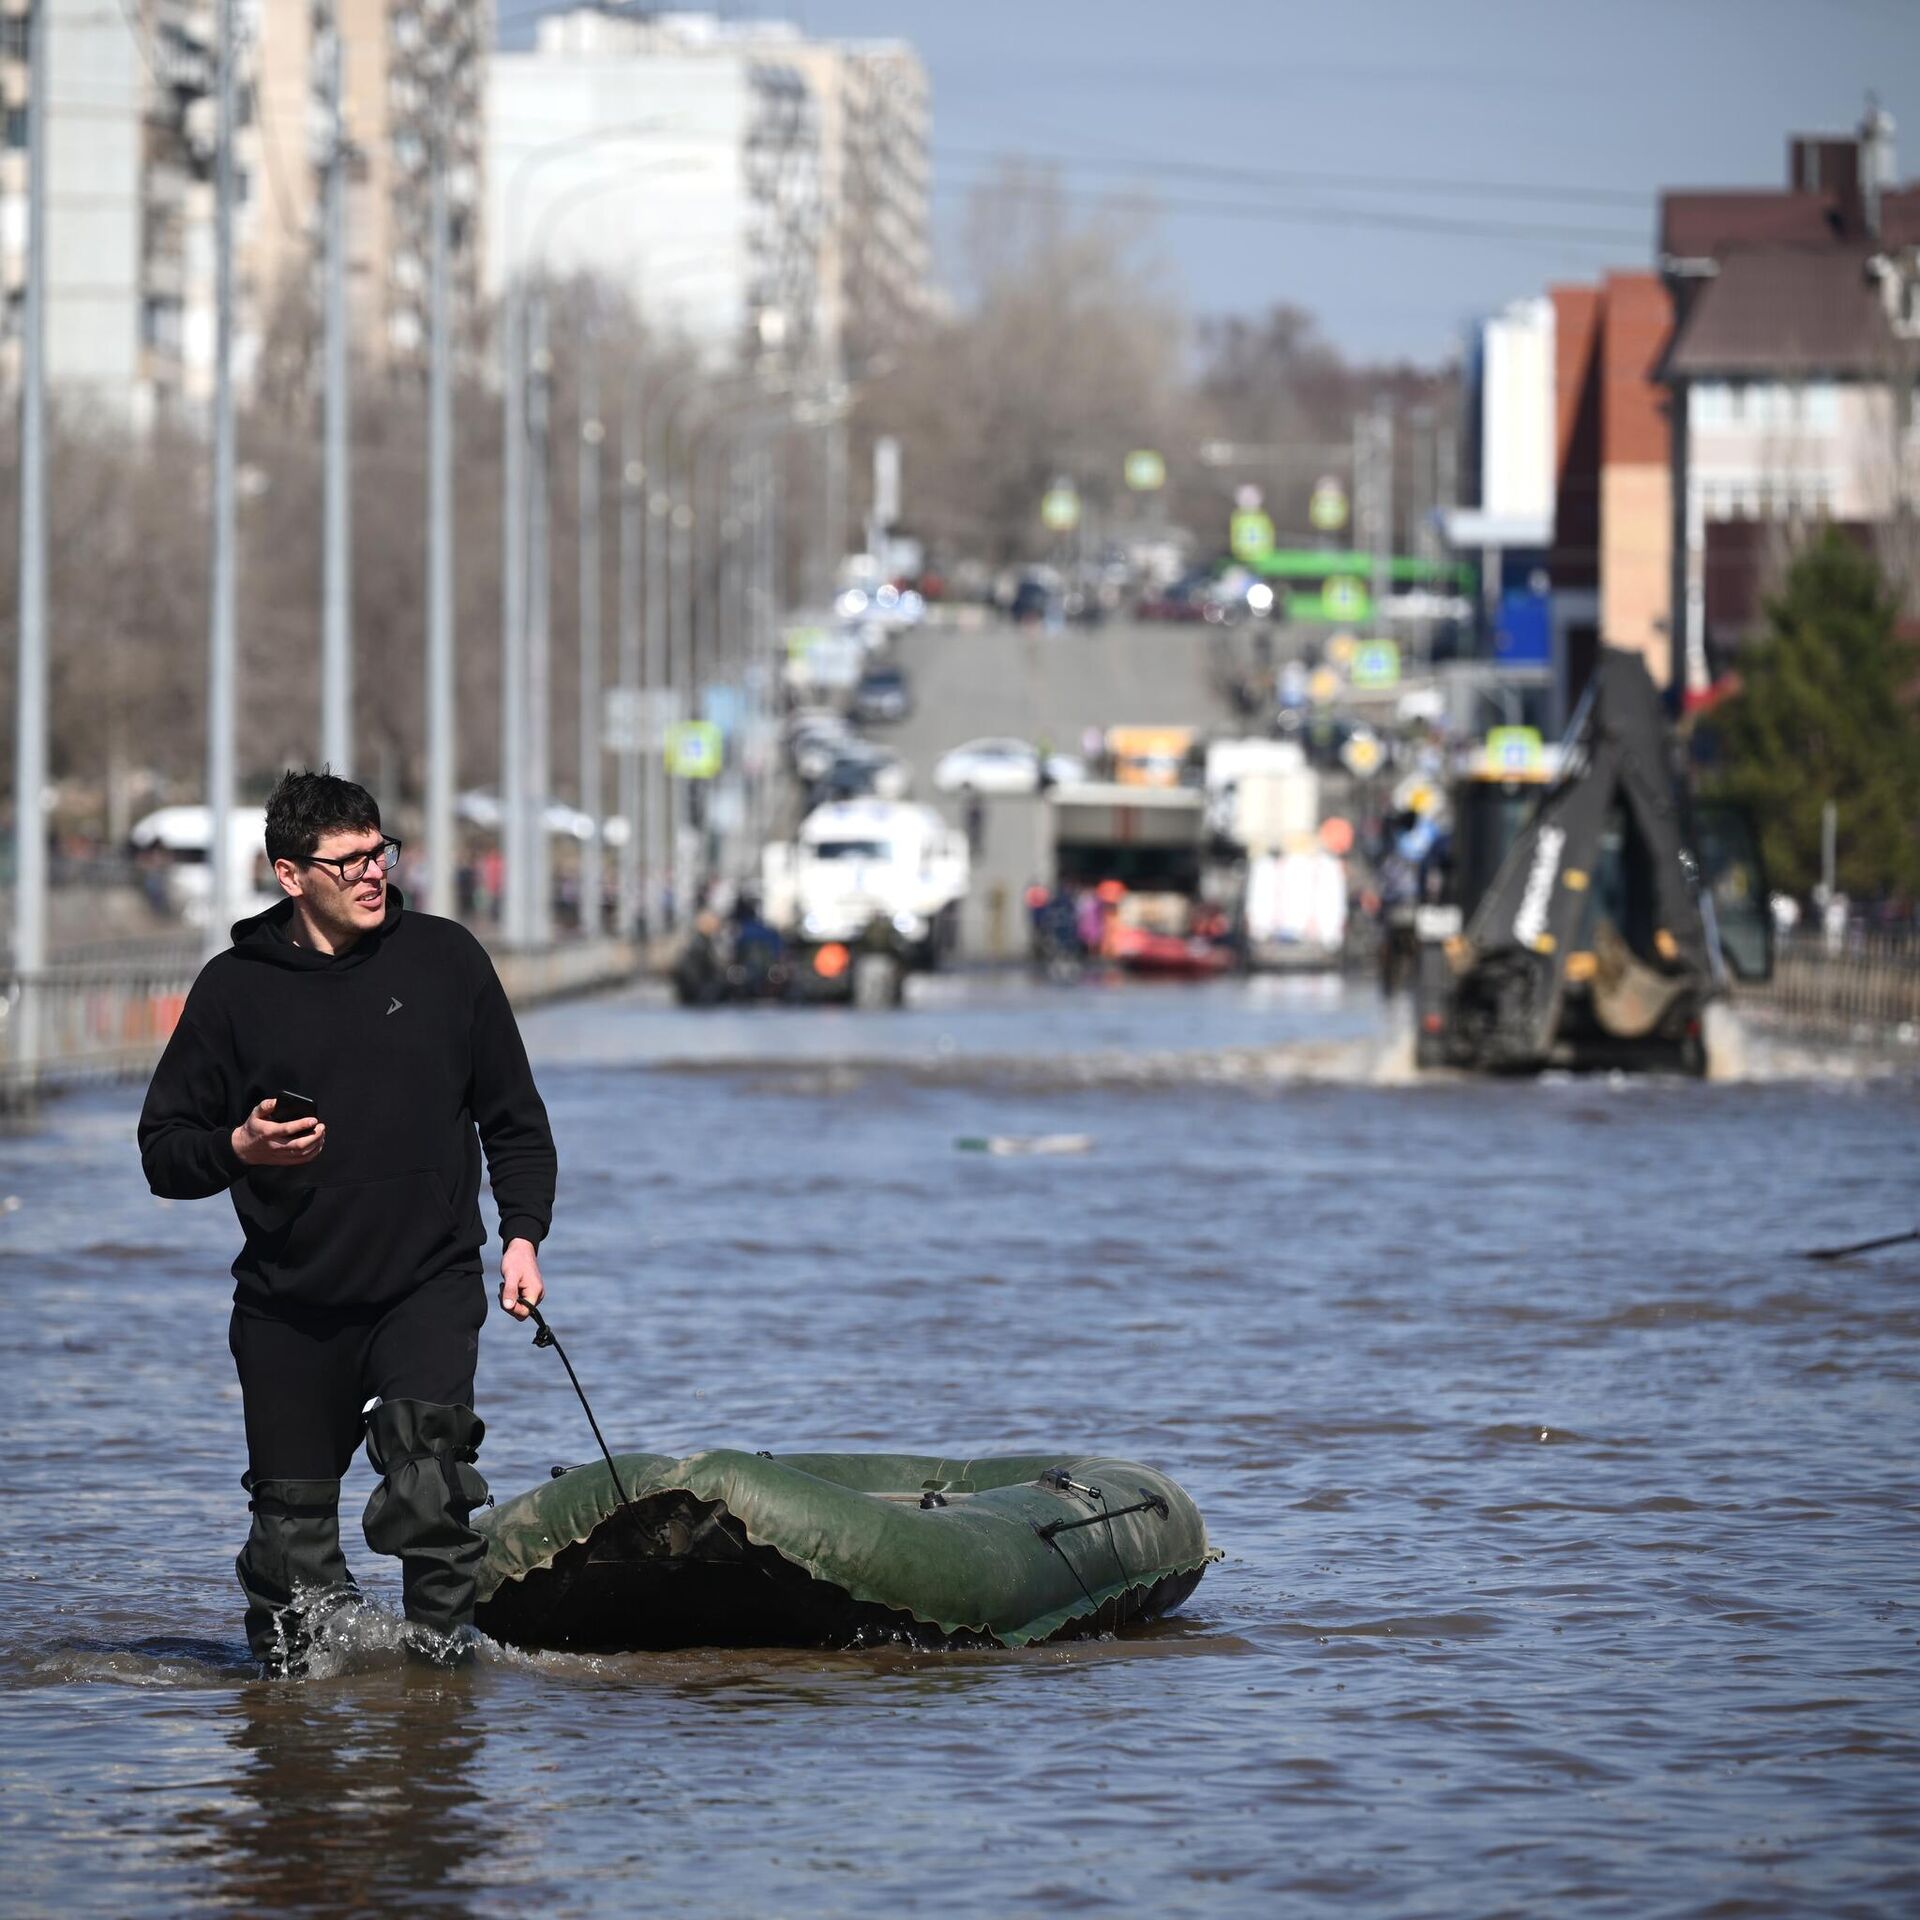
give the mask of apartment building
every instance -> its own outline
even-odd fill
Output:
[[[322,179],[332,140],[322,101],[330,31],[343,35],[344,127],[352,159],[348,210],[349,272],[356,351],[375,367],[404,366],[422,355],[427,273],[429,159],[436,136],[446,141],[456,308],[477,312],[480,246],[481,95],[492,0],[243,0],[237,9],[239,117],[235,132],[235,371],[244,391],[270,337],[292,308],[317,312]],[[42,0],[47,27],[47,364],[50,384],[62,402],[138,428],[177,407],[199,409],[212,389],[215,350],[214,275],[215,9],[212,0]],[[0,284],[6,289],[0,378],[17,374],[17,318],[25,274],[26,0],[0,0],[0,95],[5,114],[0,159]]]
[[[531,51],[495,55],[490,83],[489,290],[497,293],[511,274],[597,272],[625,286],[643,313],[723,356],[777,354],[791,363],[865,371],[926,312],[930,268],[926,75],[912,49],[893,43],[847,45],[811,41],[788,22],[723,20],[713,15],[583,8],[543,18]]]
[[[274,303],[291,298],[317,310],[325,167],[331,143],[323,96],[332,30],[341,34],[342,115],[349,160],[347,217],[350,309],[356,349],[376,366],[401,371],[425,364],[431,244],[431,186],[436,147],[443,156],[448,199],[450,290],[455,313],[470,338],[480,298],[484,88],[494,18],[491,0],[265,0],[254,8],[249,50],[254,112],[238,143],[241,159],[261,189],[251,194],[238,258],[260,315],[270,321]]]

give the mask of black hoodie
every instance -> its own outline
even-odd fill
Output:
[[[506,1240],[541,1241],[550,1224],[557,1168],[553,1140],[509,1004],[484,948],[459,923],[404,910],[400,891],[389,887],[386,920],[338,957],[293,944],[290,900],[232,927],[233,946],[203,967],[153,1077],[138,1127],[143,1166],[154,1194],[184,1200],[230,1190],[246,1241],[233,1266],[237,1301],[271,1310],[381,1307],[439,1274],[480,1270],[485,1234],[478,1207],[482,1144]],[[242,1165],[229,1136],[259,1102],[284,1089],[310,1095],[328,1132],[323,1153],[303,1167],[267,1169]]]

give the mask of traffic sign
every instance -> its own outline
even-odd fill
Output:
[[[669,773],[683,779],[712,779],[721,771],[723,757],[722,736],[719,726],[708,720],[679,721],[667,729],[666,738],[666,762]]]
[[[1501,726],[1489,730],[1484,744],[1488,768],[1507,774],[1526,775],[1537,773],[1541,766],[1543,757],[1542,739],[1538,729],[1525,726]]]
[[[1384,688],[1397,685],[1401,676],[1401,661],[1398,643],[1390,639],[1372,639],[1360,643],[1354,650],[1349,677],[1357,688]]]
[[[1316,482],[1310,498],[1309,509],[1310,524],[1318,531],[1329,532],[1337,531],[1347,525],[1349,510],[1346,491],[1334,476],[1323,476]]]
[[[1081,504],[1077,490],[1069,479],[1056,479],[1043,497],[1040,510],[1043,523],[1052,531],[1059,533],[1070,532],[1078,526],[1081,515]]]
[[[1164,458],[1155,450],[1141,449],[1127,453],[1124,465],[1124,476],[1127,487],[1135,492],[1150,492],[1160,490],[1165,484],[1166,471]]]
[[[1321,597],[1323,609],[1335,619],[1358,619],[1364,617],[1368,605],[1367,592],[1359,580],[1349,575],[1339,575],[1329,578],[1324,584]]]
[[[1250,563],[1260,560],[1273,551],[1274,529],[1272,520],[1263,510],[1253,508],[1237,510],[1232,516],[1230,524],[1230,547],[1236,559]]]
[[[1383,750],[1379,739],[1369,730],[1362,728],[1354,731],[1340,748],[1340,756],[1348,771],[1357,778],[1366,778],[1378,770],[1383,761]]]

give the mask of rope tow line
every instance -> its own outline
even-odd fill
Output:
[[[614,1490],[623,1508],[631,1503],[619,1476],[614,1460],[575,1371],[560,1342],[536,1306],[529,1305],[528,1313],[537,1330],[532,1343],[536,1348],[552,1348],[558,1355],[583,1409],[608,1467]]]

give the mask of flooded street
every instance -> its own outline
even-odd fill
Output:
[[[152,1200],[133,1151],[135,1088],[75,1096],[0,1145],[0,1271],[13,1312],[0,1573],[1,1909],[15,1914],[1272,1913],[1287,1901],[1346,1913],[1869,1914],[1920,1902],[1920,1297],[1914,1249],[1819,1267],[1793,1251],[1911,1225],[1920,1093],[1910,1075],[1408,1085],[1372,997],[1308,981],[1116,992],[939,981],[905,1014],[677,1013],[652,993],[550,1009],[525,1022],[562,1153],[557,1227],[544,1255],[551,1313],[616,1448],[1105,1453],[1155,1464],[1191,1491],[1224,1558],[1177,1617],[1121,1638],[1010,1653],[689,1654],[594,1658],[491,1652],[470,1673],[422,1674],[371,1633],[346,1670],[302,1684],[260,1684],[246,1660],[231,1562],[244,1534],[240,1408],[226,1347],[231,1210]],[[482,1344],[483,1471],[501,1497],[592,1447],[558,1363],[497,1313]],[[364,1459],[342,1500],[350,1559],[397,1613],[398,1573],[358,1541]],[[1088,1134],[1085,1155],[995,1158],[959,1140]]]

